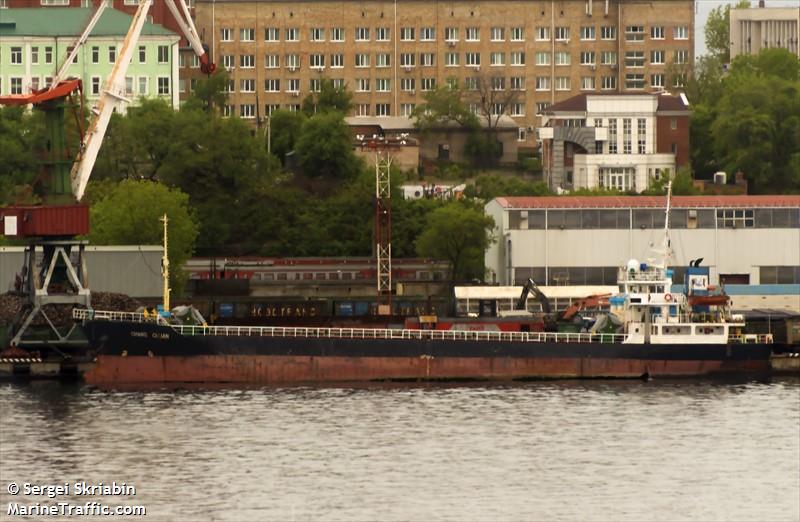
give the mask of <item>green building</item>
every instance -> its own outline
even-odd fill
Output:
[[[24,94],[46,86],[50,83],[92,15],[92,10],[87,8],[22,8],[0,10],[0,94]],[[124,92],[134,104],[139,97],[162,97],[177,109],[179,101],[179,36],[159,25],[145,22],[125,78]],[[68,72],[68,76],[82,78],[85,96],[89,102],[97,98],[112,69],[132,21],[132,16],[108,7],[104,12],[86,42],[79,51]],[[121,84],[113,91],[122,92]]]

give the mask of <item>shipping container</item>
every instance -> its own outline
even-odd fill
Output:
[[[87,205],[67,205],[65,206],[17,206],[0,208],[0,219],[2,223],[0,229],[5,236],[14,237],[69,237],[89,234],[89,209]]]

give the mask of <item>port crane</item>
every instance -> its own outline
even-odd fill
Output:
[[[27,240],[25,259],[17,289],[27,297],[26,304],[11,327],[10,346],[29,345],[48,345],[51,341],[23,339],[27,330],[37,316],[42,315],[54,334],[58,345],[69,345],[72,332],[62,333],[47,316],[44,307],[50,304],[71,304],[90,308],[90,295],[84,250],[86,243],[75,238],[89,232],[88,206],[80,204],[105,135],[112,114],[130,102],[126,92],[125,77],[147,17],[154,0],[140,0],[117,58],[96,102],[91,108],[88,125],[84,130],[82,123],[83,94],[81,79],[68,76],[70,66],[106,9],[106,2],[100,2],[65,58],[52,82],[43,88],[30,93],[0,96],[0,105],[15,106],[31,106],[44,112],[48,139],[44,173],[37,177],[43,187],[45,206],[13,206],[0,208],[1,231],[6,237]],[[186,39],[199,58],[201,71],[211,75],[216,68],[200,38],[185,0],[164,0]],[[73,160],[66,142],[65,113],[67,108],[73,108],[80,133],[80,146]],[[41,254],[41,260],[37,262],[37,249]]]

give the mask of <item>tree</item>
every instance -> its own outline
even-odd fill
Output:
[[[532,182],[524,180],[516,176],[502,176],[485,174],[481,174],[470,184],[465,189],[464,194],[469,197],[479,198],[485,202],[500,196],[544,196],[552,194],[549,189],[546,183],[540,182]]]
[[[90,209],[92,228],[89,238],[92,243],[102,245],[117,245],[126,244],[143,245],[162,244],[163,226],[159,219],[166,213],[169,219],[169,256],[171,268],[170,285],[176,293],[181,294],[185,285],[185,275],[180,268],[192,254],[198,231],[195,219],[190,209],[188,196],[180,191],[158,183],[143,181],[126,180],[121,182],[103,198],[93,203]]]
[[[711,10],[705,25],[705,41],[707,49],[712,56],[718,59],[723,63],[728,63],[730,60],[730,36],[729,32],[730,22],[730,12],[731,6],[729,5],[721,5]],[[747,8],[751,6],[749,0],[740,0],[735,6],[735,8]]]
[[[503,152],[497,136],[497,129],[503,115],[510,114],[510,109],[521,97],[522,91],[510,88],[506,84],[507,78],[500,76],[491,76],[486,72],[480,72],[476,70],[471,78],[466,78],[470,88],[467,92],[467,99],[472,106],[476,107],[479,118],[485,125],[485,132],[476,132],[471,135],[467,145],[467,153],[474,158],[480,164],[493,165]]]
[[[310,178],[327,178],[333,180],[345,180],[354,177],[358,171],[358,163],[353,150],[353,139],[349,128],[344,121],[341,112],[328,112],[313,116],[305,121],[302,126],[300,135],[296,144],[299,164],[304,174]]]
[[[23,202],[33,202],[34,198],[32,190],[35,177],[39,168],[35,160],[34,150],[40,141],[43,130],[43,124],[40,113],[27,113],[24,107],[6,107],[0,109],[0,205],[8,203]]]
[[[485,274],[484,257],[485,251],[493,240],[490,234],[495,226],[493,218],[484,214],[482,207],[459,201],[453,201],[442,207],[432,211],[429,216],[425,229],[416,241],[417,253],[423,257],[446,260],[450,263],[451,286],[460,281],[482,280]]]
[[[649,187],[640,194],[645,195],[653,195],[657,196],[666,194],[668,181],[672,180],[672,195],[699,195],[701,191],[694,187],[691,169],[687,167],[682,167],[672,176],[662,176],[659,180],[653,181]]]
[[[449,124],[454,123],[461,127],[470,128],[479,128],[478,118],[470,111],[463,92],[452,79],[446,86],[440,86],[433,90],[426,93],[424,97],[425,103],[419,105],[412,111],[412,117],[416,128],[423,132],[448,126]]]
[[[223,69],[218,69],[216,73],[207,77],[207,79],[201,79],[196,82],[192,94],[183,105],[183,109],[201,109],[206,111],[212,113],[221,108],[227,103],[228,98],[227,89],[230,78],[227,72]]]
[[[275,155],[283,164],[286,154],[294,150],[301,132],[302,126],[306,119],[304,113],[297,111],[292,112],[285,110],[279,110],[272,113],[270,117],[270,131],[271,135],[270,140],[271,153]]]
[[[332,79],[324,78],[320,80],[320,88],[319,92],[310,94],[304,98],[302,106],[303,113],[310,117],[318,113],[323,113],[336,111],[346,115],[352,107],[352,93],[348,91],[345,85],[336,86]]]

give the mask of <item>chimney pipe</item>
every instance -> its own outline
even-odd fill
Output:
[[[764,8],[765,6],[765,0],[759,0],[759,8]]]

